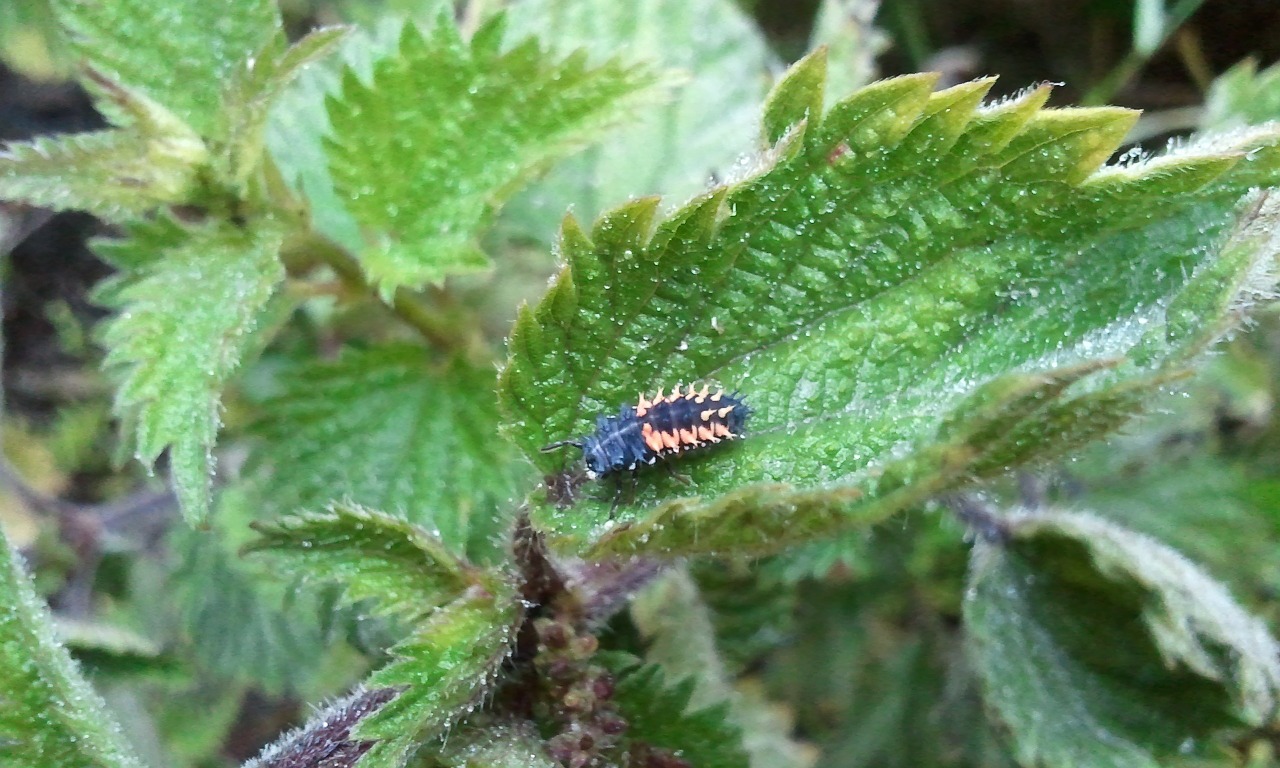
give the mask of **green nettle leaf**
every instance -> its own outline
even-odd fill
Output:
[[[85,209],[109,220],[123,221],[162,205],[189,201],[198,189],[199,174],[209,157],[203,141],[173,114],[141,93],[105,82],[99,83],[105,97],[121,113],[130,116],[131,129],[37,138],[29,142],[9,143],[0,154],[0,197],[60,210]]]
[[[369,79],[375,61],[394,54],[403,22],[384,18],[381,23],[369,30],[358,27],[340,41],[334,54],[314,66],[306,68],[283,91],[270,108],[266,134],[266,144],[270,155],[284,180],[305,198],[314,230],[351,251],[357,251],[363,246],[359,226],[336,191],[328,165],[324,139],[332,133],[325,101],[341,91],[342,72],[349,67],[364,79]]]
[[[399,344],[363,350],[347,349],[338,361],[306,363],[282,376],[283,394],[263,404],[264,419],[255,429],[261,441],[254,454],[258,492],[268,512],[289,513],[301,509],[318,509],[336,498],[384,510],[431,529],[457,553],[494,531],[496,525],[507,513],[526,466],[498,434],[492,368],[479,368],[460,360],[441,365],[430,362],[428,351],[418,346]]]
[[[705,768],[745,768],[751,763],[742,745],[743,733],[733,722],[727,705],[723,703],[703,708],[690,704],[696,687],[691,678],[669,686],[661,667],[601,657],[608,662],[613,662],[614,671],[618,676],[614,700],[628,724],[626,739],[633,749],[639,744],[673,752],[688,764]]]
[[[523,0],[510,7],[511,27],[536,34],[565,53],[581,47],[602,60],[624,50],[629,61],[652,61],[688,77],[672,84],[673,99],[645,110],[609,134],[607,139],[564,161],[504,207],[501,224],[509,234],[549,244],[566,209],[572,209],[581,218],[593,218],[609,206],[638,195],[661,194],[677,201],[705,190],[709,177],[729,175],[756,133],[758,108],[766,93],[768,77],[781,66],[754,20],[734,0],[638,0],[622,3],[611,0]]]
[[[117,726],[106,716],[103,703],[81,675],[65,649],[57,641],[47,609],[33,589],[7,539],[0,532],[0,763],[15,766],[64,766],[68,768],[140,768],[142,764],[128,748]]]
[[[409,636],[391,649],[393,660],[363,683],[369,690],[394,689],[398,695],[356,728],[355,739],[376,741],[360,766],[398,766],[414,745],[435,735],[472,710],[496,682],[499,668],[509,651],[523,612],[517,595],[502,573],[474,568],[449,552],[436,536],[391,515],[338,504],[328,511],[254,524],[261,537],[247,547],[250,551],[269,550],[287,566],[313,578],[338,581],[352,600],[372,599],[381,611],[398,614],[416,624]]]
[[[787,734],[787,723],[776,714],[763,699],[735,690],[718,652],[709,610],[687,570],[674,567],[637,596],[631,606],[631,616],[647,645],[646,660],[660,665],[668,677],[692,681],[693,686],[687,708],[701,710],[720,705],[727,705],[727,721],[740,729],[742,746],[754,768],[801,768],[808,764],[803,751]]]
[[[113,664],[123,670],[132,666],[143,667],[147,661],[158,659],[162,650],[153,640],[128,628],[103,621],[62,617],[55,620],[57,635],[67,646],[90,657],[96,666],[100,660],[106,662],[98,667],[110,669]]]
[[[332,618],[332,608],[321,598],[298,594],[297,583],[280,580],[268,564],[239,556],[239,550],[249,532],[248,524],[257,511],[241,488],[232,486],[218,494],[216,512],[205,530],[176,525],[170,533],[169,548],[175,553],[170,570],[154,580],[154,593],[140,593],[135,601],[144,615],[155,614],[154,604],[173,604],[179,632],[190,642],[192,655],[205,677],[216,680],[249,683],[266,692],[296,691],[310,681],[327,647],[324,622]]]
[[[130,131],[113,130],[51,138],[39,138],[29,142],[9,144],[0,155],[0,198],[61,210],[77,209],[91,212],[107,220],[123,221],[166,203],[177,203],[189,199],[193,188],[195,166],[189,159],[203,154],[203,148],[197,143],[181,146],[150,141]]]
[[[1170,439],[1162,452],[1159,446],[1143,444],[1121,454],[1112,444],[1101,446],[1082,462],[1073,462],[1070,472],[1086,489],[1081,502],[1112,520],[1169,543],[1227,583],[1246,605],[1269,611],[1274,605],[1274,593],[1280,586],[1280,549],[1274,545],[1280,537],[1280,480],[1270,471],[1253,470],[1222,458],[1200,453],[1179,457],[1167,448],[1174,443]]]
[[[533,520],[564,547],[595,539],[592,556],[667,551],[769,551],[872,523],[953,486],[1069,450],[1116,427],[1230,325],[1252,298],[1270,288],[1267,268],[1280,250],[1271,234],[1280,206],[1263,192],[1241,202],[1248,190],[1280,180],[1280,128],[1260,128],[1194,143],[1139,162],[1102,167],[1135,118],[1121,109],[1044,109],[1047,87],[983,106],[988,80],[933,92],[933,75],[902,76],[866,87],[823,114],[823,58],[817,53],[794,67],[765,106],[764,135],[776,141],[752,176],[715,190],[665,217],[654,199],[630,202],[603,217],[588,233],[569,217],[559,238],[564,267],[540,305],[520,311],[498,388],[512,437],[542,471],[556,474],[577,457],[538,452],[548,443],[591,432],[593,419],[664,385],[708,381],[739,391],[753,411],[746,438],[679,460],[677,478],[644,471],[612,524],[610,488],[585,489],[573,509],[556,509],[534,497]]]
[[[860,564],[867,575],[803,582],[797,590],[799,598],[787,632],[763,664],[768,686],[796,718],[796,727],[826,755],[838,755],[840,764],[849,768],[942,768],[948,766],[1007,768],[1014,765],[983,712],[980,687],[965,657],[956,624],[967,552],[957,546],[958,526],[949,516],[945,521],[948,531],[933,527],[945,516],[931,512],[903,516],[871,532],[868,559]],[[924,548],[937,551],[939,555],[926,554],[915,539],[919,536],[929,541]]]
[[[222,89],[255,52],[259,51],[282,30],[279,12],[273,0],[235,0],[213,3],[202,0],[172,0],[162,3],[140,0],[55,0],[54,4],[78,54],[95,70],[111,81],[139,89],[177,115],[201,136],[210,136],[219,118]],[[105,102],[112,120],[126,117]]]
[[[1215,80],[1207,96],[1202,124],[1204,130],[1226,130],[1280,120],[1280,65],[1274,65],[1259,72],[1256,60],[1247,60],[1233,67]]]
[[[320,607],[308,601],[297,601],[284,588],[261,573],[255,573],[226,551],[206,532],[184,528],[176,545],[184,560],[174,579],[175,594],[180,606],[180,617],[199,663],[214,679],[248,681],[263,691],[286,692],[316,672],[313,666],[325,649],[319,618]],[[284,614],[286,604],[292,610]]]
[[[119,312],[106,325],[101,337],[108,351],[103,365],[120,376],[114,405],[133,441],[136,458],[149,467],[167,446],[172,480],[185,517],[196,522],[208,512],[213,461],[212,452],[219,424],[220,391],[240,362],[244,347],[285,273],[276,256],[283,238],[282,228],[270,220],[254,220],[242,228],[226,222],[212,221],[189,228],[165,218],[132,226],[124,239],[98,242],[96,251],[122,271],[99,289],[97,300]]]
[[[250,544],[247,551],[269,551],[299,575],[342,583],[350,600],[375,599],[381,611],[412,618],[421,617],[441,605],[459,597],[477,578],[468,565],[449,552],[438,538],[411,523],[383,513],[346,504],[337,504],[324,513],[311,513],[253,524],[261,537]]]
[[[353,70],[344,75],[342,93],[327,105],[334,134],[327,147],[334,185],[361,228],[366,242],[358,257],[386,295],[399,286],[421,287],[450,275],[487,269],[490,262],[474,241],[488,214],[534,173],[586,141],[637,104],[655,80],[647,69],[627,69],[613,62],[590,69],[583,54],[556,61],[532,39],[505,51],[502,46],[503,28],[500,17],[482,27],[467,45],[451,22],[443,19],[424,34],[413,22],[405,25],[398,54],[375,62],[371,82],[365,84]]]
[[[560,768],[561,764],[549,758],[546,753],[545,741],[529,721],[485,723],[483,727],[461,728],[459,732],[449,734],[438,754],[419,754],[422,766],[436,768]]]
[[[1265,725],[1274,718],[1280,698],[1280,649],[1261,622],[1242,611],[1221,585],[1172,549],[1146,537],[1089,515],[1056,511],[1012,516],[1001,523],[1004,539],[976,545],[964,611],[971,650],[987,690],[987,699],[1010,730],[1019,761],[1028,766],[1166,766],[1174,756],[1212,753],[1210,737],[1226,728]]]
[[[473,711],[483,697],[495,686],[501,665],[511,650],[522,614],[516,594],[495,581],[486,587],[472,587],[465,595],[439,609],[410,636],[390,650],[396,660],[373,674],[366,682],[369,687],[402,689],[398,696],[356,729],[357,738],[380,740],[361,764],[362,768],[398,765],[402,755],[422,741],[440,734],[446,728]]]
[[[88,677],[96,682],[107,699],[109,709],[119,712],[110,699],[112,683],[126,685],[183,681],[188,679],[186,668],[173,654],[169,653],[151,638],[138,633],[127,627],[103,621],[55,617],[57,637],[83,666]],[[129,712],[118,714],[124,728],[129,728]]]
[[[332,26],[313,31],[292,45],[288,44],[282,31],[272,38],[265,47],[238,69],[228,84],[222,100],[226,107],[219,117],[225,126],[218,133],[226,138],[225,152],[228,178],[242,185],[259,166],[265,146],[266,128],[271,109],[303,68],[332,52],[349,30]]]

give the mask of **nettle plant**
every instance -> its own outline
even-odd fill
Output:
[[[537,280],[539,247],[488,247],[499,208],[561,157],[662,106],[667,79],[657,67],[557,53],[519,32],[537,4],[460,27],[449,14],[379,35],[324,28],[288,45],[271,1],[60,0],[56,8],[109,130],[10,145],[0,160],[0,194],[13,201],[96,213],[119,231],[95,247],[118,271],[96,295],[113,312],[100,329],[122,432],[134,457],[150,468],[162,454],[186,521],[253,558],[299,575],[296,601],[335,582],[363,616],[379,617],[390,649],[360,684],[250,762],[252,766],[802,765],[802,753],[728,684],[688,562],[697,558],[789,558],[803,566],[840,541],[915,509],[958,510],[974,536],[963,612],[972,663],[1022,765],[1149,766],[1216,753],[1224,739],[1266,730],[1276,716],[1280,666],[1275,640],[1199,568],[1158,542],[1081,512],[1003,508],[972,493],[984,483],[1065,455],[1114,431],[1180,378],[1273,287],[1280,203],[1280,126],[1244,128],[1110,163],[1137,116],[1124,108],[1047,109],[1048,85],[989,102],[990,79],[937,90],[933,74],[896,77],[829,99],[823,50],[789,68],[764,101],[759,145],[734,148],[748,158],[691,200],[619,199],[592,223],[565,215],[553,248],[560,264],[544,294],[495,331],[491,310]],[[0,617],[0,755],[6,765],[129,766],[141,764],[58,640],[31,583],[5,546]],[[544,445],[592,433],[595,418],[660,387],[703,382],[738,390],[753,411],[745,438],[628,476],[619,504],[609,483],[585,481],[574,453],[542,453]],[[647,584],[648,629],[693,660],[680,672],[600,645],[604,624]],[[213,487],[219,445],[249,445],[248,466]],[[194,640],[251,632],[252,617],[227,616]],[[224,562],[207,583],[211,596],[241,588]],[[299,325],[329,343],[297,344]]]

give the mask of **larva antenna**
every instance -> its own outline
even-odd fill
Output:
[[[585,444],[579,440],[563,440],[545,446],[540,449],[540,452],[547,453],[567,446],[571,446],[581,450]]]

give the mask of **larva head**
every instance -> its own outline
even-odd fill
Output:
[[[624,461],[618,442],[602,439],[598,433],[585,439],[582,448],[586,472],[588,479],[594,480],[619,468]]]
[[[555,442],[540,449],[544,453],[568,446],[580,449],[586,466],[586,475],[589,480],[594,480],[615,468],[621,457],[613,457],[605,447],[605,443],[596,434],[580,440],[567,440]]]

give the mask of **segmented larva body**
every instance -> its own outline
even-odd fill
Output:
[[[561,441],[545,447],[545,451],[569,445],[582,449],[588,477],[593,479],[621,471],[631,471],[683,453],[741,437],[744,424],[751,411],[736,394],[726,394],[721,389],[712,393],[708,384],[698,390],[691,384],[684,393],[678,385],[669,396],[661,388],[651,400],[641,393],[635,405],[623,404],[616,415],[597,417],[595,432],[578,440]]]

